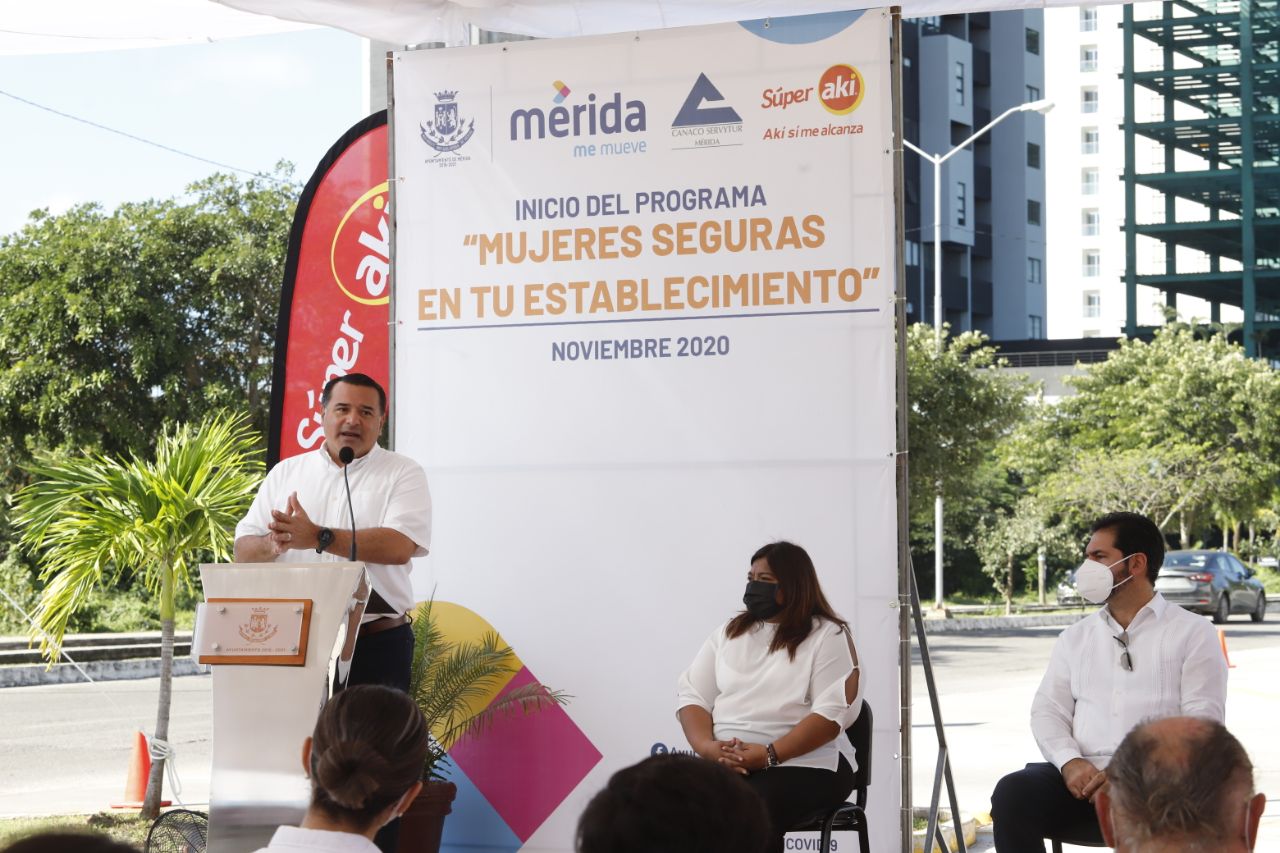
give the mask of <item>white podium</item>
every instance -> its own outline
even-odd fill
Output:
[[[301,764],[302,741],[312,733],[319,710],[330,695],[335,680],[344,682],[358,626],[370,593],[363,562],[207,564],[200,566],[204,595],[192,655],[213,667],[213,755],[210,791],[208,850],[212,853],[248,853],[266,845],[278,825],[299,823],[309,801],[310,787]]]

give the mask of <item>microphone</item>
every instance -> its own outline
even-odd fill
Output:
[[[343,446],[339,451],[338,457],[343,466],[344,483],[346,491],[346,495],[351,523],[351,530],[350,561],[355,562],[357,553],[355,520],[347,469],[354,458],[354,450],[348,446]]]
[[[356,527],[347,468],[354,458],[354,452],[351,447],[345,446],[339,449],[338,456],[343,465],[344,482],[351,524],[351,542],[349,558],[353,563],[357,560]],[[396,611],[371,585],[369,598],[366,604],[366,614],[379,615],[394,615]]]

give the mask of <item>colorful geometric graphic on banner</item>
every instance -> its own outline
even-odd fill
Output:
[[[461,768],[454,765],[446,779],[457,786],[457,793],[452,806],[452,810],[445,821],[442,839],[442,849],[465,850],[469,853],[513,853],[521,848],[522,842],[509,827],[499,814]]]
[[[389,382],[389,346],[390,246],[387,173],[388,161],[386,110],[358,122],[325,155],[301,195],[291,232],[276,340],[268,449],[268,465],[318,446],[323,437],[320,425],[320,394],[325,383],[334,376],[355,372],[366,373],[387,387]]]
[[[546,708],[531,714],[516,713],[498,718],[478,736],[444,743],[453,766],[464,774],[468,785],[475,790],[491,814],[473,815],[467,822],[472,828],[488,825],[494,816],[523,844],[602,758],[600,753],[570,717],[571,705]],[[487,633],[496,633],[490,624],[473,611],[454,603],[435,601],[431,610],[446,640],[451,643],[478,641]],[[515,689],[538,681],[535,676],[513,651],[515,674],[468,703],[474,712]]]

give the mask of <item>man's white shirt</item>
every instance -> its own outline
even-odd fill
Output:
[[[1126,631],[1132,671],[1121,666],[1122,646],[1116,639],[1123,631],[1105,607],[1069,627],[1058,637],[1046,672],[1032,704],[1031,729],[1045,759],[1061,769],[1069,760],[1082,757],[1103,770],[1124,736],[1136,725],[1150,719],[1179,715],[1201,717],[1224,723],[1227,669],[1216,631],[1207,619],[1169,603],[1158,593],[1137,613]]]
[[[408,457],[374,445],[368,454],[349,463],[348,472],[356,529],[389,528],[406,536],[417,545],[412,557],[426,556],[431,541],[431,501],[426,476],[420,465]],[[268,534],[272,510],[287,511],[288,496],[296,490],[300,504],[315,525],[348,531],[352,527],[341,466],[333,461],[323,446],[279,462],[265,478],[248,513],[236,527],[236,537]],[[398,565],[365,562],[375,590],[400,614],[413,608],[415,602],[410,579],[411,561]],[[291,549],[275,559],[290,562],[345,561],[348,555]]]

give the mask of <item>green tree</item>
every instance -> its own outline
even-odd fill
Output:
[[[173,240],[193,230],[205,235],[201,253],[193,262],[197,286],[192,289],[189,301],[189,327],[197,355],[185,372],[200,385],[205,406],[247,408],[253,429],[266,435],[273,357],[285,262],[298,191],[296,186],[287,182],[271,184],[252,179],[243,184],[230,175],[217,174],[189,187],[195,199],[183,209],[183,216],[171,225]],[[164,390],[171,395],[183,395],[187,386],[175,384]],[[282,162],[276,172],[286,178],[291,168]]]
[[[58,215],[36,210],[20,230],[0,238],[0,488],[10,494],[25,482],[24,466],[41,451],[94,452],[113,456],[148,453],[167,424],[193,421],[222,408],[246,409],[252,426],[264,434],[268,418],[269,381],[285,256],[297,193],[284,163],[272,179],[241,180],[220,173],[192,185],[182,197],[123,204],[110,213],[91,203]],[[123,578],[118,589],[98,591],[97,600],[81,607],[72,618],[75,631],[100,629],[102,616],[112,624],[130,624],[144,615],[116,606],[126,597],[141,611],[138,597]],[[11,593],[38,586],[38,568],[26,554],[7,553],[16,535],[10,528],[8,504],[0,504],[0,581]]]
[[[1017,567],[1036,557],[1042,551],[1048,560],[1055,562],[1069,561],[1079,550],[1069,539],[1063,526],[1053,524],[1044,509],[1029,495],[1023,494],[1012,507],[996,509],[982,519],[972,534],[972,545],[981,560],[983,570],[990,578],[994,587],[1003,597],[1006,614],[1011,613]]]
[[[161,670],[155,739],[167,741],[171,696],[175,593],[180,585],[191,588],[190,566],[204,553],[218,560],[229,560],[235,524],[248,508],[262,473],[255,435],[242,418],[216,412],[197,425],[184,425],[165,431],[150,462],[135,456],[123,461],[103,455],[42,454],[28,469],[32,482],[17,494],[15,521],[24,547],[43,559],[42,577],[46,580],[35,615],[41,629],[41,648],[52,662],[56,657],[70,617],[92,590],[120,575],[138,576],[159,600],[162,637]],[[153,766],[142,815],[153,819],[158,813],[165,760],[159,758]]]
[[[1127,340],[1104,362],[1090,366],[1070,381],[1077,393],[1039,411],[1005,448],[1004,461],[1021,475],[1044,505],[1062,506],[1067,523],[1080,527],[1091,516],[1115,509],[1132,509],[1150,514],[1161,527],[1178,521],[1183,547],[1189,547],[1195,519],[1213,519],[1227,530],[1248,520],[1271,499],[1280,465],[1280,375],[1266,362],[1250,359],[1221,333],[1202,334],[1183,323],[1159,328],[1151,341]]]
[[[1216,454],[1193,447],[1172,443],[1164,446],[1121,450],[1087,449],[1074,453],[1071,465],[1047,475],[1036,490],[1042,499],[1051,497],[1058,513],[1076,527],[1083,528],[1100,515],[1114,511],[1138,512],[1151,518],[1163,529],[1185,508],[1203,503],[1220,484],[1215,474],[1217,463]]]
[[[12,486],[19,466],[37,450],[63,447],[121,454],[150,448],[166,423],[193,420],[225,406],[247,406],[252,425],[261,432],[267,421],[266,401],[284,261],[296,195],[293,184],[216,175],[191,186],[187,198],[124,204],[109,215],[90,203],[56,216],[37,210],[19,232],[0,238],[0,462]]]
[[[947,549],[971,548],[970,532],[993,507],[1011,505],[1018,495],[992,452],[1002,438],[1024,418],[1032,385],[1025,377],[1002,370],[1004,363],[982,334],[971,331],[952,337],[945,328],[940,353],[932,326],[917,323],[907,330],[907,372],[910,506],[912,550],[917,553],[933,552],[933,503],[940,489],[946,503]]]
[[[1036,514],[1016,508],[1010,511],[997,510],[985,518],[980,527],[974,532],[973,544],[981,559],[984,572],[991,578],[994,586],[1003,596],[1006,614],[1011,614],[1016,563],[1028,553],[1034,553],[1039,545],[1041,530]]]

